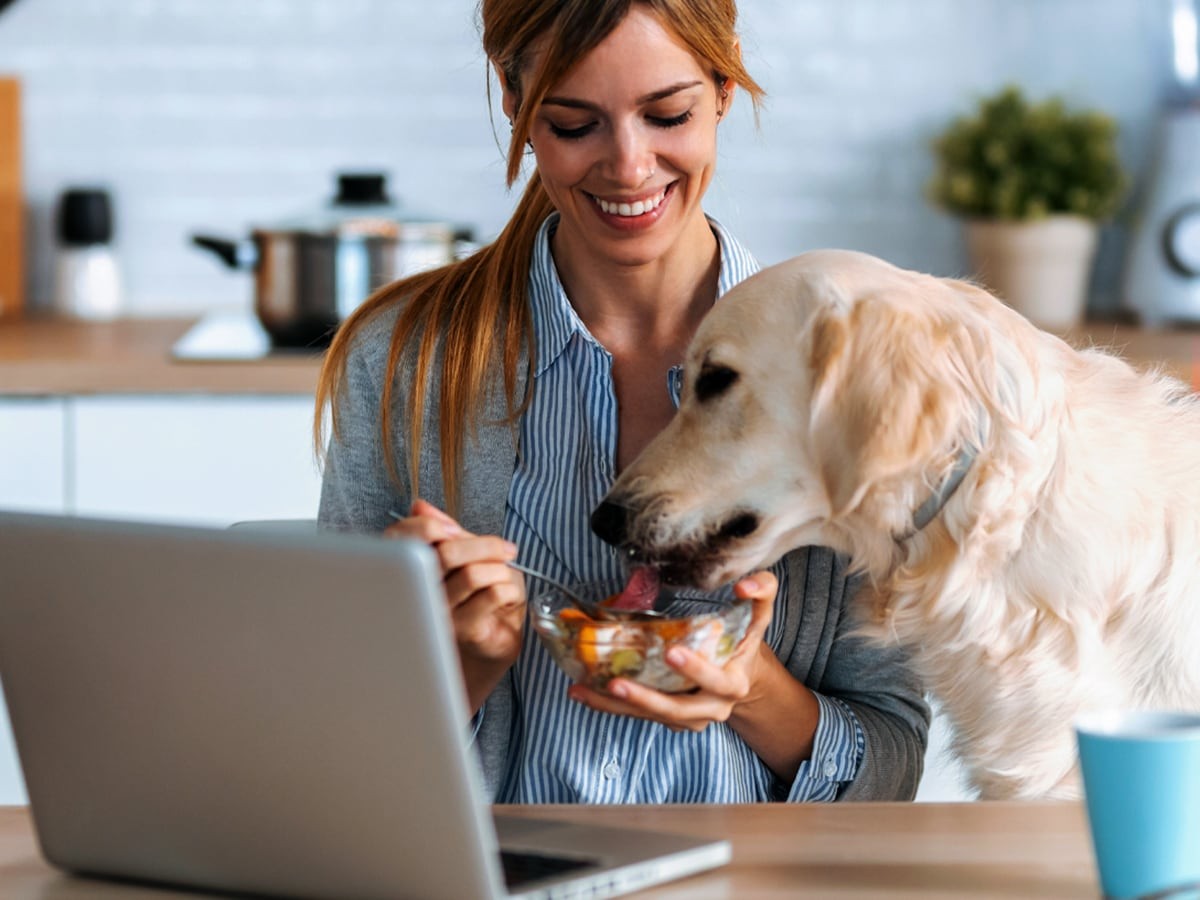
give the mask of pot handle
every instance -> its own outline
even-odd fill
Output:
[[[257,264],[257,253],[253,244],[246,241],[237,241],[206,235],[196,234],[192,236],[193,244],[218,256],[231,269],[252,269]]]

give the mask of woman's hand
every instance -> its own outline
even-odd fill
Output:
[[[608,683],[606,694],[580,685],[574,685],[568,690],[571,698],[593,709],[614,714],[633,716],[660,722],[675,731],[685,730],[700,731],[711,723],[729,720],[738,706],[755,700],[767,668],[778,662],[763,639],[771,618],[778,581],[770,572],[761,571],[740,580],[735,586],[735,595],[753,600],[752,616],[745,635],[723,668],[711,663],[695,652],[681,647],[672,648],[666,655],[666,663],[698,686],[691,693],[667,694],[622,678],[616,678]]]
[[[506,564],[517,555],[517,546],[497,536],[479,536],[469,533],[443,511],[423,500],[415,500],[409,515],[385,529],[384,536],[415,538],[431,544],[439,558],[471,711],[476,712],[519,654],[527,605],[523,577]]]

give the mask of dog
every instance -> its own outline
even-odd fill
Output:
[[[853,604],[865,634],[902,644],[953,728],[953,748],[982,799],[1072,798],[1080,792],[1072,721],[1082,712],[1113,707],[1200,709],[1200,405],[1184,384],[1156,372],[1142,373],[1101,348],[1074,349],[970,282],[918,274],[858,252],[823,249],[768,267],[729,291],[703,319],[687,351],[680,408],[672,421],[621,474],[591,519],[598,535],[659,569],[663,580],[711,588],[773,562],[792,548],[819,544],[847,554],[863,577]]]

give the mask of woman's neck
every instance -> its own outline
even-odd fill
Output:
[[[571,303],[591,333],[612,351],[639,345],[653,351],[676,347],[680,353],[703,316],[715,301],[720,267],[720,244],[706,219],[700,215],[667,253],[641,265],[621,265],[597,255],[593,248],[578,246],[569,236],[556,232],[550,245],[559,277]]]

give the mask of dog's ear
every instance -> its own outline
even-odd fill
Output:
[[[810,326],[812,386],[811,431],[817,461],[834,517],[855,510],[869,489],[884,479],[922,469],[953,442],[970,399],[965,396],[966,333],[951,320],[933,316],[923,309],[900,305],[881,295],[861,298],[848,309],[826,308],[817,313]]]

